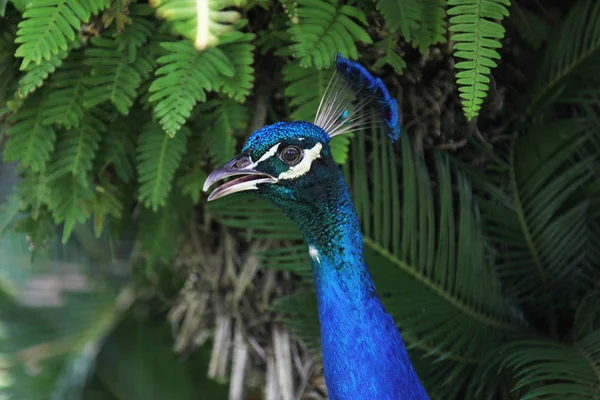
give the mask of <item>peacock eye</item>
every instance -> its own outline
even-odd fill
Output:
[[[284,148],[280,155],[281,160],[285,163],[289,165],[293,165],[297,163],[301,160],[302,156],[302,151],[299,147],[295,146],[288,146]]]

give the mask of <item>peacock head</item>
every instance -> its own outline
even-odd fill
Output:
[[[252,134],[240,154],[210,174],[204,185],[205,191],[216,182],[229,177],[239,177],[216,188],[209,197],[209,201],[234,193],[244,191],[253,191],[282,205],[307,200],[314,201],[327,196],[327,189],[339,180],[340,173],[331,155],[329,144],[331,138],[337,135],[363,128],[374,123],[381,125],[393,142],[398,138],[400,131],[396,99],[391,98],[385,85],[379,78],[375,78],[363,67],[338,55],[336,59],[336,69],[321,101],[314,124],[307,122],[279,122],[262,128]]]
[[[338,176],[338,170],[329,148],[330,136],[321,128],[309,122],[296,121],[298,122],[280,122],[266,126],[252,134],[240,153],[224,165],[211,173],[205,182],[204,191],[216,182],[231,177],[236,178],[217,187],[210,195],[208,200],[214,200],[233,193],[245,191],[253,191],[260,196],[275,201],[276,203],[302,201],[307,197],[314,201],[316,194],[320,193],[318,189],[326,186],[328,182]]]

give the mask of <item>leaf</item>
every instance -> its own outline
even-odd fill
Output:
[[[3,153],[3,158],[5,162],[19,161],[19,169],[30,169],[36,173],[44,169],[54,149],[56,138],[55,130],[50,126],[44,125],[44,118],[45,108],[47,103],[42,94],[30,97],[26,100],[24,104],[10,119],[11,124],[7,132],[9,138]]]
[[[138,140],[137,159],[137,167],[140,185],[138,198],[146,207],[156,211],[164,205],[171,189],[173,179],[176,171],[179,166],[183,154],[186,150],[186,144],[190,131],[186,128],[182,128],[178,134],[174,137],[167,136],[157,124],[153,123],[146,126]]]
[[[391,35],[386,38],[374,44],[374,47],[384,52],[384,55],[378,58],[376,62],[373,64],[373,68],[377,70],[381,69],[386,63],[392,66],[397,74],[401,75],[406,67],[406,63],[399,54],[396,50],[397,44],[396,39]]]
[[[194,0],[154,0],[150,4],[156,8],[156,15],[172,22],[173,30],[187,38],[193,40],[195,49],[202,51],[219,44],[223,38],[239,37],[235,31],[236,27],[244,24],[244,20],[241,20],[241,14],[232,8],[246,5],[246,0],[208,0],[201,2]]]
[[[451,38],[454,42],[455,58],[465,59],[455,64],[455,68],[463,71],[457,72],[456,76],[466,118],[470,120],[477,116],[488,90],[490,80],[488,76],[497,65],[494,59],[501,59],[496,49],[501,48],[500,40],[504,37],[505,29],[498,22],[510,14],[506,8],[511,5],[509,0],[449,0],[448,4],[452,7],[447,10],[447,14],[451,16],[449,30],[454,33]]]
[[[58,72],[54,74],[50,82],[50,86],[51,90],[45,105],[44,114],[44,124],[53,124],[60,125],[67,129],[71,129],[79,124],[84,115],[85,111],[83,104],[86,87],[85,83],[89,70],[83,63],[82,55],[75,53],[60,67]]]
[[[573,79],[580,77],[583,78],[574,89],[582,89],[588,87],[589,83],[588,77],[596,77],[596,57],[600,48],[600,3],[586,0],[580,0],[572,7],[560,27],[554,30],[548,42],[552,44],[548,46],[540,63],[541,67],[536,74],[536,78],[532,90],[532,98],[526,111],[528,114],[546,105],[560,96],[561,92],[573,84]]]
[[[75,179],[75,177],[67,175],[52,179],[49,183],[50,194],[48,198],[48,207],[52,214],[54,220],[57,224],[64,223],[62,239],[63,244],[67,243],[76,224],[84,223],[91,216],[91,210],[89,203],[93,201],[94,194],[89,184],[81,179]]]
[[[81,27],[81,22],[88,22],[90,17],[108,6],[108,0],[50,0],[41,2],[33,2],[23,14],[24,20],[20,23],[15,42],[21,44],[15,52],[15,56],[24,58],[20,69],[24,69],[31,63],[40,64],[51,59],[51,55],[58,55],[61,51],[66,51],[71,43],[77,38],[76,33]]]
[[[513,11],[510,15],[510,20],[515,26],[519,32],[520,36],[530,44],[536,50],[546,43],[552,31],[552,27],[537,13],[521,7],[517,4],[514,4]]]
[[[290,48],[294,57],[299,58],[300,64],[306,66],[313,66],[317,68],[327,68],[331,66],[334,60],[334,56],[338,52],[344,56],[354,59],[358,58],[358,53],[355,42],[360,41],[367,44],[372,43],[372,39],[364,28],[367,23],[365,14],[356,7],[349,5],[339,5],[337,0],[318,1],[314,0],[298,0],[298,10],[299,23],[291,25],[288,31],[295,43]],[[360,21],[359,25],[355,20]]]
[[[216,90],[222,76],[233,76],[235,71],[228,58],[220,49],[212,48],[199,53],[187,40],[171,43],[161,43],[162,47],[167,50],[167,54],[158,59],[159,67],[155,73],[156,78],[148,90],[152,94],[148,100],[154,104],[154,112],[164,130],[170,135],[174,135],[191,115],[191,111],[197,102],[204,102],[206,98],[206,91]]]
[[[19,81],[19,86],[16,95],[19,99],[25,99],[38,88],[42,86],[47,77],[52,73],[62,64],[63,61],[67,56],[69,52],[62,50],[55,55],[51,55],[50,59],[40,64],[30,64],[24,69],[26,74],[22,76]]]
[[[225,44],[220,47],[229,59],[234,69],[234,75],[221,77],[222,83],[221,92],[231,98],[239,102],[243,102],[250,94],[252,90],[254,81],[254,67],[253,69],[255,45],[250,43],[254,38],[254,34],[245,34],[242,39],[238,39],[233,43]]]
[[[92,163],[99,145],[99,142],[101,137],[100,133],[105,131],[105,125],[97,118],[91,114],[87,114],[82,120],[81,124],[77,127],[69,131],[60,132],[57,140],[56,149],[48,166],[49,179],[57,179],[66,176],[73,178],[79,182],[83,187],[88,187],[88,179],[87,175],[92,167]]]
[[[236,143],[235,136],[239,136],[245,132],[249,123],[250,115],[247,107],[232,101],[215,101],[206,102],[198,109],[199,117],[195,122],[195,130],[200,132],[203,147],[208,151],[210,163],[215,166],[221,165],[232,158],[235,154]]]
[[[137,89],[142,81],[142,75],[135,62],[131,62],[128,53],[119,50],[120,42],[116,40],[99,37],[95,37],[91,39],[92,46],[86,48],[86,64],[92,67],[91,74],[85,83],[88,87],[85,93],[84,107],[90,108],[109,101],[114,105],[121,114],[126,115],[132,106],[137,94]]]

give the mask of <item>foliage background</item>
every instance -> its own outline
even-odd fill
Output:
[[[381,297],[398,323],[419,374],[433,399],[600,399],[600,182],[599,178],[600,122],[600,4],[592,0],[560,1],[457,0],[297,1],[253,0],[153,0],[149,4],[127,0],[0,1],[0,133],[3,145],[0,294],[0,396],[10,399],[181,399],[326,397],[318,357],[318,330],[310,265],[296,228],[271,206],[241,194],[207,206],[201,188],[208,171],[231,157],[252,131],[277,120],[312,120],[328,80],[335,51],[361,62],[384,80],[401,105],[402,141],[391,147],[375,129],[334,140],[334,153],[351,187],[365,234],[366,256]]]

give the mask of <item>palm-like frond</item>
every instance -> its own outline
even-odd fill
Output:
[[[589,124],[583,120],[565,120],[537,126],[516,140],[512,146],[507,174],[509,178],[508,187],[498,186],[485,189],[492,196],[490,201],[482,204],[486,212],[487,228],[491,239],[499,245],[504,246],[504,250],[497,255],[499,272],[514,295],[530,306],[537,307],[540,313],[551,313],[556,311],[548,308],[548,303],[565,309],[578,291],[589,287],[592,270],[583,267],[589,264],[588,257],[597,257],[589,250],[590,228],[589,219],[590,199],[582,195],[584,188],[594,179],[593,166],[598,154],[577,155],[589,140]]]
[[[354,6],[346,4],[342,5],[336,0],[299,0],[298,5],[298,14],[299,22],[291,26],[288,31],[296,43],[290,47],[292,54],[300,59],[300,63],[306,66],[314,66],[318,68],[330,67],[334,60],[334,56],[338,52],[347,57],[354,59],[358,58],[356,42],[360,41],[367,44],[372,43],[372,39],[363,27],[367,25],[366,17],[363,11]],[[356,21],[360,22],[360,26]]]
[[[59,54],[60,50],[65,51],[76,38],[82,22],[87,22],[92,15],[107,7],[109,3],[107,0],[93,0],[89,1],[75,0],[51,0],[42,2],[33,2],[23,15],[24,19],[19,25],[16,42],[21,44],[14,55],[24,58],[20,69],[26,68],[32,61],[36,64],[42,64],[43,60],[50,60],[51,56]]]
[[[220,36],[235,35],[236,23],[242,22],[240,13],[231,8],[246,5],[246,0],[227,0],[223,1],[211,0],[200,1],[192,0],[156,0],[151,3],[157,10],[157,16],[171,21],[174,30],[185,37],[194,41],[195,49],[204,50],[220,43]]]
[[[465,114],[468,120],[473,119],[478,113],[489,88],[489,76],[491,69],[497,66],[495,59],[500,59],[500,55],[495,49],[502,47],[500,41],[504,36],[505,29],[497,22],[509,15],[507,8],[510,4],[510,0],[448,0],[450,7],[447,12],[451,17],[449,30],[453,33],[451,39],[457,43],[454,45],[455,57],[465,59],[456,64],[455,68],[461,71],[456,74]]]
[[[159,67],[155,73],[156,78],[149,89],[152,94],[148,101],[155,103],[154,112],[164,130],[170,135],[174,135],[190,116],[192,109],[197,102],[206,100],[206,91],[216,90],[221,76],[232,77],[235,72],[234,67],[224,53],[219,48],[212,48],[201,52],[197,51],[189,41],[172,42],[160,44],[169,52],[158,59]]]
[[[189,134],[189,129],[183,127],[175,137],[171,137],[164,133],[158,124],[152,123],[145,127],[138,140],[137,159],[139,182],[139,199],[146,207],[156,211],[165,204],[168,195],[170,191],[175,173],[180,164],[181,158],[186,149],[186,145]]]
[[[539,15],[527,9],[520,7],[518,4],[514,4],[509,19],[515,26],[519,32],[522,38],[526,40],[534,49],[539,49],[548,39],[551,33],[551,26]]]
[[[542,68],[537,72],[535,82],[532,89],[532,98],[527,111],[530,112],[561,96],[561,92],[568,88],[573,101],[573,93],[585,88],[592,88],[589,79],[597,78],[597,60],[600,50],[600,3],[588,0],[579,0],[571,10],[559,28],[554,30],[548,41],[549,45],[540,64]],[[576,84],[576,79],[581,80]]]
[[[600,388],[600,327],[572,345],[568,345],[547,340],[526,340],[513,342],[501,349],[500,353],[502,358],[501,367],[511,369],[517,378],[516,386],[524,393],[520,398],[526,400],[542,398],[552,400],[566,400],[597,399]]]

